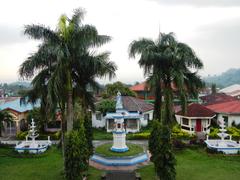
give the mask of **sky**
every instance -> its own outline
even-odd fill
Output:
[[[86,10],[86,13],[83,24],[93,24],[98,30],[99,34],[104,34],[112,37],[112,41],[98,51],[106,50],[111,52],[110,60],[115,62],[118,67],[115,78],[110,82],[118,81],[122,81],[126,83],[142,82],[144,79],[143,70],[139,68],[138,59],[130,59],[128,55],[129,44],[134,40],[144,37],[155,40],[157,38],[159,31],[166,33],[174,32],[178,41],[186,43],[193,48],[197,55],[204,62],[204,69],[199,72],[200,75],[205,76],[219,74],[231,68],[240,68],[240,0],[100,0],[33,0],[11,0],[5,1],[1,0],[0,15],[0,83],[5,82],[9,83],[19,80],[18,70],[21,64],[29,55],[37,50],[37,46],[40,42],[34,41],[23,35],[24,25],[33,24],[43,24],[55,30],[60,15],[65,14],[70,17],[74,9],[81,7]],[[108,79],[101,79],[100,83],[109,83]]]

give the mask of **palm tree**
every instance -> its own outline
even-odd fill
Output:
[[[65,109],[66,104],[67,116],[66,114],[67,124],[67,130],[71,130],[73,127],[73,96],[82,93],[80,97],[85,97],[85,95],[89,95],[86,90],[87,85],[96,86],[95,78],[109,75],[109,79],[115,75],[116,65],[108,60],[109,53],[105,52],[96,54],[94,49],[106,43],[111,39],[109,36],[99,35],[95,27],[90,25],[83,25],[82,22],[84,15],[84,11],[78,8],[70,19],[66,15],[62,15],[59,20],[58,26],[56,31],[54,31],[49,28],[42,25],[29,25],[25,27],[24,33],[28,35],[33,39],[42,40],[43,42],[36,54],[37,58],[31,58],[28,63],[23,63],[20,69],[20,76],[29,78],[33,76],[35,72],[49,71],[48,77],[45,78],[45,82],[47,89],[47,98],[49,102],[57,102],[64,113]],[[48,66],[51,70],[46,70]]]
[[[197,71],[192,73],[192,69],[200,69],[204,66],[192,49],[187,45],[176,40],[173,33],[166,34],[164,33],[160,33],[158,38],[155,42],[149,39],[143,38],[137,41],[133,41],[130,45],[130,49],[129,53],[130,57],[135,57],[135,55],[140,55],[139,64],[144,70],[144,75],[148,77],[148,81],[155,93],[154,114],[155,119],[161,120],[162,99],[162,95],[164,94],[165,104],[165,121],[170,122],[172,118],[172,108],[173,90],[171,84],[174,83],[179,91],[184,107],[186,106],[186,93],[194,94],[198,88],[202,86],[201,79],[197,75]]]
[[[4,127],[3,124],[3,122],[7,122],[5,123],[12,122],[13,121],[13,117],[6,111],[0,111],[0,136],[1,138],[2,131]]]

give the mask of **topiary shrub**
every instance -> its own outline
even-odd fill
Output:
[[[85,136],[85,131],[83,126],[82,123],[79,129],[80,130],[74,130],[67,133],[65,139],[65,145],[64,150],[65,160],[64,164],[65,170],[65,175],[67,180],[70,180],[83,179],[84,175],[84,172],[86,172],[88,168],[88,155],[89,153],[87,148],[87,144]]]

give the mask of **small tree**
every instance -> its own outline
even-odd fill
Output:
[[[172,146],[171,142],[170,137],[171,132],[169,127],[167,126],[162,126],[159,121],[158,123],[157,120],[154,124],[154,126],[152,134],[155,142],[149,147],[149,149],[152,154],[151,160],[154,164],[156,173],[159,178],[163,180],[175,180],[176,178],[176,172],[175,167],[176,161],[174,155],[172,151]]]
[[[105,99],[103,100],[99,103],[97,104],[96,109],[96,110],[101,112],[105,116],[107,112],[113,112],[115,111],[116,103],[114,100],[109,99]]]
[[[4,127],[3,124],[3,122],[7,122],[6,123],[13,121],[13,117],[6,111],[0,111],[0,136],[1,138],[2,131]]]
[[[66,134],[64,152],[65,150],[65,163],[64,161],[65,169],[65,175],[67,180],[70,180],[83,179],[84,173],[88,168],[88,160],[89,154],[86,141],[85,130],[83,124],[81,122],[79,130],[75,130],[71,131]]]

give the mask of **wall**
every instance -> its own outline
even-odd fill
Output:
[[[101,115],[101,120],[97,120],[96,117],[96,113],[94,112],[92,112],[92,127],[99,128],[105,127],[106,121],[104,117],[102,116]]]
[[[226,126],[231,127],[232,125],[233,120],[235,123],[236,124],[240,124],[240,115],[231,115],[220,113],[217,115],[217,120],[220,121],[221,120],[223,116],[228,116],[228,125]]]

